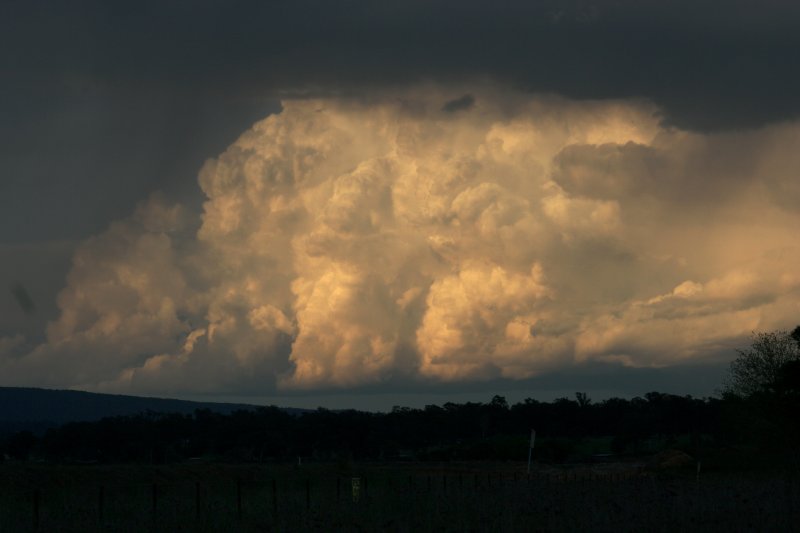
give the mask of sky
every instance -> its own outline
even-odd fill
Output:
[[[652,390],[709,397],[719,389],[728,364],[754,331],[789,329],[800,323],[800,67],[800,7],[788,2],[408,0],[53,2],[10,1],[0,4],[0,278],[0,386],[34,386],[168,397],[367,409],[508,397],[547,400],[581,391],[596,399],[637,396]]]

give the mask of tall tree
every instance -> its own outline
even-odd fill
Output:
[[[800,326],[791,333],[784,331],[753,333],[750,347],[744,350],[737,350],[739,356],[730,364],[730,373],[724,385],[723,392],[745,398],[761,392],[774,392],[782,378],[787,364],[800,359],[800,342],[795,338],[800,336]]]

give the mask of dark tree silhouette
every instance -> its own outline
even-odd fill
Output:
[[[37,439],[35,435],[29,431],[21,431],[11,436],[8,440],[6,447],[7,453],[11,458],[19,460],[27,460],[37,443]]]
[[[724,386],[724,393],[746,398],[758,393],[773,392],[779,381],[784,365],[792,361],[800,360],[800,344],[794,336],[800,337],[800,326],[790,334],[786,331],[763,332],[753,333],[751,346],[744,350],[737,350],[739,356],[730,364],[730,374]]]
[[[594,403],[584,394],[577,395],[579,401],[563,397],[549,403],[529,399],[511,406],[499,395],[484,403],[429,405],[422,409],[396,407],[389,413],[318,410],[292,415],[273,407],[237,411],[227,415],[199,409],[192,415],[145,412],[138,415],[107,418],[97,422],[70,423],[47,431],[38,442],[21,442],[11,446],[10,438],[0,442],[0,450],[33,449],[33,455],[55,461],[66,460],[135,463],[159,463],[181,461],[193,458],[239,462],[296,461],[298,456],[319,460],[415,459],[436,461],[459,460],[522,460],[526,457],[531,428],[537,431],[537,460],[546,462],[575,461],[591,452],[591,446],[580,446],[585,439],[617,437],[614,451],[621,453],[647,453],[651,438],[674,442],[680,437],[685,441],[700,428],[709,438],[717,432],[719,416],[718,404],[711,400],[651,392],[640,398],[629,400],[616,398]],[[26,453],[21,450],[13,455],[24,459]]]
[[[800,325],[799,325],[791,332],[791,336],[797,343],[799,347],[800,345]]]

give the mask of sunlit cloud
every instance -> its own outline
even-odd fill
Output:
[[[46,340],[27,354],[6,356],[22,339],[0,338],[0,368],[7,381],[81,387],[98,390],[173,393],[227,391],[246,384],[266,391],[347,388],[399,380],[444,382],[526,378],[590,361],[608,361],[628,366],[647,367],[722,359],[753,330],[786,327],[800,317],[800,236],[800,202],[795,202],[798,123],[725,134],[689,133],[659,125],[659,109],[644,101],[577,101],[486,87],[427,86],[379,93],[375,97],[286,100],[281,112],[258,122],[223,153],[205,163],[197,181],[207,199],[199,216],[154,195],[132,214],[79,246],[59,301],[60,317],[48,325]]]

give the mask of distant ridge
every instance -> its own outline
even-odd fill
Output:
[[[190,414],[199,409],[206,409],[223,414],[227,414],[239,410],[253,410],[262,406],[246,404],[207,402],[96,393],[71,390],[57,390],[34,388],[0,387],[0,432],[6,433],[26,429],[37,431],[71,422],[94,421],[107,417],[133,415],[147,411],[166,413]],[[307,410],[292,408],[281,408],[290,414],[298,414]]]

